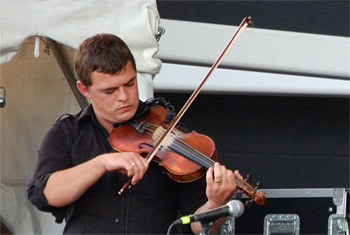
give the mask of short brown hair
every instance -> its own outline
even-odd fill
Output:
[[[130,50],[124,41],[115,35],[111,34],[98,34],[84,40],[80,45],[78,49],[75,54],[74,59],[75,71],[78,78],[87,87],[92,85],[91,73],[95,71],[102,73],[109,74],[115,74],[119,72],[124,68],[125,68],[128,61],[131,61],[134,68],[136,71],[136,64],[133,56]]]

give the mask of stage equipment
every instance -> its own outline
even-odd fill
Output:
[[[5,89],[4,87],[0,87],[0,108],[1,108],[5,107],[6,103],[5,94]]]
[[[264,223],[264,235],[277,234],[282,235],[286,234],[293,235],[299,235],[300,231],[300,219],[298,215],[294,214],[269,214],[265,216]]]
[[[296,188],[294,189],[261,189],[265,192],[266,198],[266,203],[263,207],[259,207],[252,204],[251,208],[246,207],[244,214],[237,220],[233,223],[229,220],[224,226],[228,224],[232,227],[228,234],[233,234],[232,231],[238,234],[308,234],[349,235],[349,198],[350,188]],[[248,200],[246,195],[242,195],[242,202]]]
[[[202,230],[201,235],[211,234],[210,233],[210,228],[215,221],[220,218],[229,216],[229,218],[236,218],[241,216],[244,212],[244,206],[242,202],[238,200],[230,200],[226,205],[201,213],[191,215],[183,216],[179,219],[175,221],[169,226],[167,234],[170,234],[171,230],[174,225],[184,224],[188,224],[194,222],[200,221],[202,224]]]
[[[161,26],[159,26],[158,29],[158,31],[156,35],[155,36],[157,41],[159,42],[159,41],[161,37],[165,32],[165,28]]]
[[[207,211],[202,213],[185,216],[183,216],[174,223],[177,224],[190,224],[188,223],[199,221],[204,222],[208,221],[211,222],[221,217],[231,216],[235,218],[239,217],[240,216],[244,213],[244,206],[242,202],[237,200],[230,200],[226,205]]]

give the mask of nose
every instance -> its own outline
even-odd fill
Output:
[[[120,87],[119,89],[118,96],[118,100],[123,101],[127,100],[128,99],[128,95],[127,90],[125,87]]]

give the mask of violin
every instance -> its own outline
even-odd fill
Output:
[[[178,128],[179,121],[197,96],[205,83],[214,70],[218,67],[224,56],[232,46],[238,37],[251,21],[251,17],[245,17],[235,33],[223,51],[214,63],[209,71],[203,80],[195,90],[182,108],[169,124],[163,122],[166,112],[157,106],[153,107],[149,110],[147,115],[140,119],[133,119],[132,121],[113,129],[110,138],[110,142],[113,148],[117,151],[132,151],[140,153],[142,155],[146,155],[145,158],[148,163],[152,160],[159,162],[166,170],[169,176],[175,180],[181,182],[189,182],[197,179],[203,175],[206,168],[213,167],[218,157],[213,140],[207,136],[199,134],[194,131],[190,133],[185,133]],[[250,199],[262,206],[265,202],[265,193],[262,191],[257,192],[255,188],[248,184],[246,181],[236,177],[237,187],[243,191]],[[119,192],[119,194],[131,187],[131,178],[128,180]]]
[[[209,137],[198,133],[194,131],[190,133],[186,133],[176,128],[169,137],[165,147],[159,149],[153,159],[163,167],[168,175],[174,180],[178,182],[189,182],[199,179],[205,172],[204,166],[209,169],[213,160],[217,160],[218,155],[215,149],[214,141]],[[167,114],[167,110],[159,105],[150,107],[147,114],[140,118],[128,122],[113,129],[110,135],[110,142],[114,150],[118,152],[135,152],[144,157],[153,149],[155,143],[164,131],[166,126],[164,119]]]
[[[162,146],[157,152],[153,160],[161,165],[165,170],[169,177],[178,182],[184,183],[193,181],[198,179],[204,175],[207,168],[213,167],[218,158],[218,154],[216,150],[214,141],[208,136],[193,131],[188,133],[184,132],[181,128],[175,127]],[[166,129],[168,124],[163,123],[168,112],[165,108],[159,105],[155,105],[150,107],[147,113],[140,117],[131,120],[114,128],[110,135],[110,142],[114,150],[118,152],[135,152],[145,157],[154,147],[154,145]],[[265,197],[264,192],[260,191],[259,192],[244,180],[236,177],[237,187],[243,191],[247,196],[259,205],[264,205],[265,201]]]

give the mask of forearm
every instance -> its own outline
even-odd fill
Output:
[[[143,176],[147,170],[148,164],[145,159],[140,156],[139,154],[130,152],[124,152],[122,153],[109,153],[98,156],[91,160],[71,168],[53,173],[48,180],[44,190],[44,195],[48,201],[49,205],[59,207],[66,206],[76,201],[80,197],[98,180],[108,171],[118,171],[127,175],[132,178],[132,184],[136,184]]]
[[[67,206],[75,201],[80,197],[101,177],[107,172],[103,164],[103,154],[93,159],[84,163],[68,169],[55,172],[50,177],[44,189],[44,194],[48,201],[49,205],[59,207]]]
[[[220,228],[225,222],[227,218],[225,217],[224,217],[216,220],[211,227],[211,234],[213,234],[217,233]],[[210,205],[212,204],[208,202],[196,210],[195,214],[201,213],[216,208],[220,206],[218,206]],[[191,224],[191,228],[194,233],[199,235],[202,230],[202,226],[201,222],[195,222]]]

